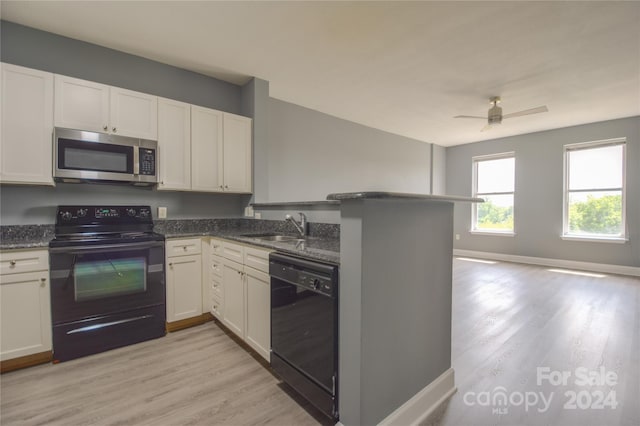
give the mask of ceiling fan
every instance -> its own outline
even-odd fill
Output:
[[[464,115],[459,115],[452,118],[470,118],[487,120],[487,124],[481,131],[489,130],[493,125],[501,124],[503,119],[510,118],[539,113],[548,112],[547,105],[502,115],[502,108],[498,105],[501,101],[500,96],[494,96],[489,99],[491,107],[488,111],[487,117]]]

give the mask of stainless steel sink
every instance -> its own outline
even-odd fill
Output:
[[[269,233],[271,234],[250,234],[242,235],[243,237],[250,238],[258,240],[266,241],[279,242],[295,242],[304,241],[304,239],[295,236],[275,234]]]

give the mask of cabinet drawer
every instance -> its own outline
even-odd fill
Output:
[[[267,273],[269,272],[269,250],[259,249],[251,247],[245,247],[244,254],[244,264],[259,271]]]
[[[212,315],[221,320],[222,320],[222,305],[221,301],[222,299],[214,295],[212,295],[210,299],[210,311]]]
[[[211,248],[211,254],[213,255],[222,256],[223,250],[222,246],[223,242],[221,240],[215,239],[212,238],[210,242]]]
[[[210,261],[211,267],[210,271],[212,275],[213,276],[217,276],[221,278],[222,276],[222,266],[223,258],[213,255],[211,257],[211,263]]]
[[[48,250],[29,250],[27,251],[15,250],[0,252],[0,274],[10,274],[26,272],[31,272],[48,270]]]
[[[201,238],[194,238],[190,239],[168,240],[166,242],[166,253],[167,257],[180,256],[196,254],[201,254]]]
[[[212,277],[211,280],[211,295],[217,297],[221,300],[223,291],[222,280],[216,277]]]
[[[244,259],[243,252],[244,254],[244,247],[241,245],[224,241],[222,243],[222,256],[225,258],[242,264]]]

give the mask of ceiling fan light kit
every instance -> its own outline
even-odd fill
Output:
[[[464,115],[459,115],[452,118],[470,118],[487,120],[487,125],[480,130],[482,131],[489,130],[494,125],[501,124],[503,119],[546,112],[548,112],[547,105],[503,115],[502,108],[498,105],[501,101],[500,96],[492,96],[489,100],[491,107],[489,108],[487,117]]]

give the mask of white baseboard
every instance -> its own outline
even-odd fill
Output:
[[[407,401],[378,424],[384,426],[401,425],[412,426],[424,421],[428,417],[443,403],[452,395],[456,392],[454,380],[454,368],[450,368]]]
[[[494,260],[529,264],[564,268],[614,274],[634,276],[640,276],[640,267],[596,263],[566,260],[513,255],[499,253],[475,251],[470,250],[454,249],[452,255],[458,256]]]

